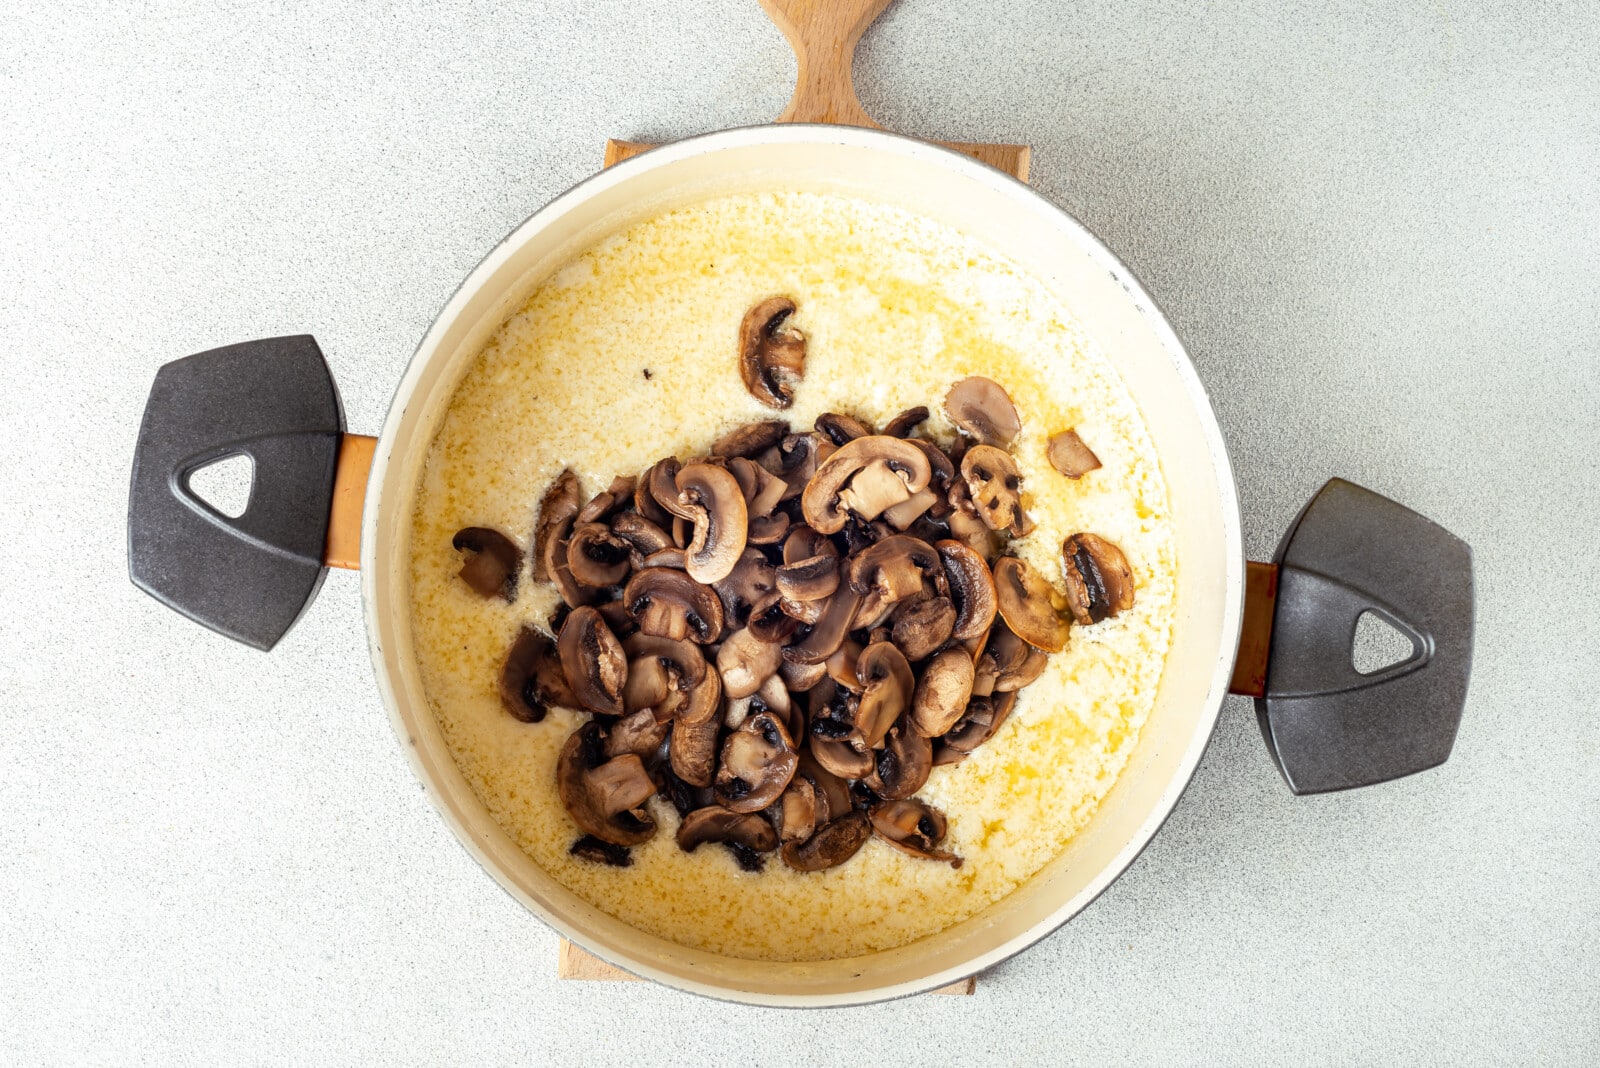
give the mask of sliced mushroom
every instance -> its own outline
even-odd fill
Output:
[[[827,673],[826,661],[809,664],[801,664],[785,659],[780,666],[779,675],[787,686],[794,692],[801,693],[808,691],[824,678]]]
[[[796,748],[783,723],[771,713],[762,713],[751,717],[723,743],[714,786],[719,802],[733,811],[743,813],[757,812],[766,808],[778,799],[792,778],[798,763]]]
[[[550,704],[577,709],[580,703],[568,684],[554,641],[533,627],[523,626],[509,650],[500,675],[498,688],[502,706],[515,718],[526,723],[536,723],[543,720]]]
[[[791,528],[783,543],[783,564],[787,565],[799,563],[820,556],[839,557],[839,552],[831,538],[804,524],[798,524]]]
[[[789,433],[789,426],[784,420],[770,420],[745,424],[722,436],[712,446],[710,455],[728,457],[751,457],[780,444]]]
[[[951,598],[957,613],[951,636],[955,641],[967,641],[980,636],[990,627],[997,609],[994,584],[991,570],[981,555],[968,546],[956,540],[946,540],[935,543],[943,564]]]
[[[677,843],[684,852],[692,852],[700,845],[708,842],[737,844],[758,853],[772,851],[778,847],[778,836],[769,822],[759,814],[737,813],[716,804],[690,812],[683,818],[676,835]]]
[[[569,849],[569,854],[578,858],[615,867],[630,867],[632,863],[630,850],[626,847],[605,842],[591,835],[582,835]]]
[[[1020,431],[1020,419],[1011,398],[999,384],[987,377],[973,376],[956,383],[945,397],[945,409],[952,421],[983,445],[1008,447]]]
[[[725,626],[729,629],[736,629],[745,625],[752,610],[758,604],[765,605],[776,590],[775,569],[760,550],[751,547],[744,550],[732,571],[722,579],[711,584],[723,601]]]
[[[853,625],[862,597],[846,585],[842,585],[828,601],[826,608],[809,633],[798,644],[784,647],[781,654],[784,660],[801,664],[817,664],[826,661],[840,646]]]
[[[969,499],[963,499],[959,505],[952,508],[945,520],[953,539],[970,549],[984,561],[992,561],[998,550],[998,540],[995,534],[977,514]]]
[[[452,540],[453,549],[467,554],[458,575],[476,592],[484,598],[498,596],[508,603],[515,602],[521,552],[507,536],[495,529],[483,527],[470,527],[459,530]]]
[[[840,865],[855,855],[871,834],[871,825],[864,813],[850,812],[822,826],[811,838],[803,842],[791,842],[783,844],[781,854],[786,865],[795,870],[805,872],[820,871]]]
[[[630,560],[635,570],[642,570],[646,565],[644,561],[659,552],[674,548],[671,536],[662,526],[636,512],[631,511],[615,516],[610,523],[611,534],[629,544],[630,550]]]
[[[1047,444],[1047,457],[1052,466],[1063,475],[1075,480],[1092,471],[1101,467],[1101,462],[1095,454],[1082,440],[1073,428],[1051,435]]]
[[[1035,681],[1043,671],[1048,662],[1048,654],[1020,638],[1003,624],[993,628],[978,664],[982,670],[993,675],[993,682],[989,692],[1012,692]]]
[[[953,729],[942,738],[934,753],[934,765],[958,763],[995,735],[1008,718],[1015,704],[1016,693],[998,694],[992,698],[976,697],[970,702],[966,711]]]
[[[920,539],[896,534],[877,542],[852,557],[848,563],[846,575],[850,588],[863,597],[853,626],[868,629],[879,625],[898,603],[923,593],[923,581],[943,572],[941,559],[936,549]]]
[[[820,533],[833,534],[843,529],[851,513],[869,522],[889,507],[906,500],[927,487],[931,474],[930,462],[921,449],[905,440],[878,435],[855,438],[841,447],[820,466],[802,494],[802,510],[808,524]]]
[[[788,690],[781,678],[775,674],[763,683],[756,693],[727,701],[723,724],[731,730],[740,728],[749,716],[769,711],[777,716],[790,731],[791,736],[796,736],[795,728],[799,726],[792,717],[793,704]]]
[[[887,732],[882,749],[877,752],[873,770],[865,780],[868,787],[880,797],[893,800],[911,797],[926,783],[933,765],[932,745],[928,737],[916,730],[903,718]]]
[[[609,518],[614,513],[632,502],[636,488],[636,479],[625,476],[617,476],[607,489],[588,502],[575,516],[575,523],[580,526],[587,523],[599,522]]]
[[[552,578],[546,569],[546,546],[552,534],[574,520],[580,508],[580,491],[577,476],[568,468],[562,471],[546,490],[541,500],[535,526],[532,551],[533,573],[535,581],[548,581]]]
[[[798,770],[780,799],[778,807],[778,837],[785,842],[806,840],[813,835],[819,822],[817,790],[813,782],[799,773]]]
[[[813,736],[808,742],[810,751],[823,768],[842,779],[860,779],[871,773],[874,766],[874,756],[872,750],[860,751],[844,741]]]
[[[1067,538],[1062,546],[1068,607],[1076,621],[1087,626],[1131,608],[1134,602],[1135,583],[1127,559],[1116,545],[1094,534],[1078,533]]]
[[[748,633],[758,641],[779,646],[788,641],[800,625],[799,620],[785,611],[780,597],[773,593],[767,603],[752,610],[747,626]]]
[[[554,526],[548,533],[543,552],[545,572],[556,586],[564,602],[568,607],[573,608],[592,603],[598,595],[598,588],[579,583],[570,570],[567,549],[573,520],[568,519]]]
[[[1048,652],[1057,652],[1066,645],[1070,624],[1053,608],[1049,583],[1023,560],[1007,556],[996,561],[993,571],[997,610],[1009,628],[1026,642]]]
[[[1001,449],[986,445],[974,445],[964,456],[960,469],[978,515],[989,528],[996,531],[1007,531],[1017,537],[1025,536],[1034,526],[1022,508],[1020,473],[1012,456]]]
[[[788,500],[800,495],[823,459],[823,439],[816,432],[788,435],[777,447],[776,466],[787,487],[783,499]],[[830,444],[827,448],[831,451],[834,447]]]
[[[745,500],[736,480],[726,469],[706,463],[694,463],[681,468],[676,477],[679,504],[693,514],[682,516],[695,522],[693,539],[686,547],[687,572],[697,581],[710,584],[724,578],[733,570],[745,548],[748,520]]]
[[[645,707],[654,707],[659,719],[674,718],[680,723],[697,724],[715,720],[720,706],[721,692],[720,677],[711,670],[700,647],[690,642],[640,633],[631,636],[621,644],[628,660],[628,677],[623,689],[624,708],[629,712]]]
[[[750,545],[775,545],[782,541],[788,532],[791,522],[790,518],[786,513],[778,512],[771,515],[753,517],[749,523],[747,540]]]
[[[641,570],[654,567],[686,570],[687,562],[684,550],[675,546],[670,546],[650,554],[641,561],[642,565]]]
[[[722,602],[714,590],[696,581],[685,572],[666,568],[649,568],[633,574],[623,594],[623,602],[642,633],[677,640],[689,639],[700,644],[715,642],[722,636],[724,619]]]
[[[746,502],[747,514],[752,523],[759,518],[770,518],[771,511],[779,503],[786,488],[786,483],[781,479],[750,459],[743,457],[735,457],[726,461],[727,469],[734,477]],[[787,531],[787,516],[784,520],[784,530]]]
[[[664,528],[669,527],[673,515],[656,496],[658,485],[663,492],[670,491],[671,500],[676,501],[675,477],[679,466],[676,457],[667,457],[648,468],[637,480],[634,497],[636,511],[643,517]]]
[[[829,597],[837,590],[840,579],[840,560],[835,555],[817,555],[792,563],[788,563],[776,569],[775,580],[777,592],[782,596],[791,600],[807,602],[818,601]]]
[[[894,612],[891,636],[893,641],[910,661],[920,661],[932,655],[950,640],[958,614],[950,598],[935,596],[901,604]]]
[[[652,709],[644,708],[625,716],[604,733],[604,754],[608,759],[632,753],[642,760],[652,760],[665,742],[671,721],[658,721]]]
[[[884,435],[899,438],[907,438],[914,429],[928,418],[929,414],[928,408],[924,406],[915,406],[900,413],[891,419],[884,427],[882,431]]]
[[[565,744],[557,761],[557,788],[564,807],[580,830],[602,841],[621,846],[639,845],[654,836],[657,827],[643,805],[656,789],[638,755],[628,754],[602,762],[603,755],[601,733],[598,723],[591,721],[572,733]]]
[[[614,535],[609,527],[600,522],[588,522],[575,527],[567,543],[567,565],[574,579],[589,587],[604,587],[622,582],[628,576],[632,547],[629,542]]]
[[[939,810],[917,799],[898,799],[875,807],[869,816],[874,834],[895,848],[916,857],[947,862],[954,868],[960,869],[964,859],[953,853],[937,848],[947,834],[947,820]]]
[[[948,733],[964,713],[971,698],[975,673],[973,661],[964,648],[952,647],[937,654],[924,668],[915,688],[909,721],[916,732],[927,738],[940,737]]]
[[[791,328],[786,329],[786,322],[797,308],[789,297],[778,296],[759,302],[746,313],[740,327],[740,372],[747,391],[761,403],[775,409],[788,408],[793,402],[795,386],[803,379],[806,344],[804,336]]]
[[[697,787],[711,787],[715,773],[718,737],[721,729],[721,723],[714,717],[706,722],[698,724],[675,722],[669,740],[669,764],[674,774],[685,783]]]
[[[755,694],[764,682],[775,674],[783,658],[784,650],[780,645],[761,641],[746,628],[729,633],[718,649],[716,659],[718,672],[721,676],[723,692],[731,700]]]
[[[611,715],[621,715],[624,711],[622,695],[627,676],[627,660],[622,646],[597,610],[589,606],[574,608],[564,623],[558,641],[558,649],[563,669],[573,693],[586,709]]]
[[[825,663],[827,672],[837,685],[852,690],[860,690],[860,682],[857,673],[857,667],[860,655],[864,648],[863,644],[847,639],[840,647]]]
[[[876,747],[882,742],[888,729],[910,706],[915,685],[915,678],[905,657],[891,642],[878,642],[868,646],[857,660],[857,673],[862,694],[855,718],[855,725],[867,747]]]
[[[853,416],[839,413],[825,413],[817,417],[814,424],[816,431],[824,435],[834,446],[842,446],[855,439],[874,435],[874,430],[870,425]]]

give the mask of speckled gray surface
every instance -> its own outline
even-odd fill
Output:
[[[648,987],[600,988],[554,981],[555,939],[475,867],[434,814],[393,741],[366,659],[355,577],[339,573],[280,649],[266,657],[203,632],[133,591],[124,574],[123,518],[130,449],[149,379],[164,360],[233,340],[309,330],[332,359],[353,429],[375,430],[409,351],[466,270],[519,219],[597,165],[603,135],[659,138],[770,118],[787,100],[793,58],[751,0],[462,4],[13,3],[0,10],[0,526],[9,545],[0,570],[0,1062],[920,1063],[938,1055],[967,1063],[1595,1063],[1600,1060],[1600,511],[1594,446],[1600,421],[1600,17],[1592,3],[1031,4],[905,0],[865,40],[857,76],[868,110],[903,132],[1033,143],[1036,187],[1084,220],[1143,277],[1186,339],[1218,409],[1241,480],[1248,549],[1264,555],[1310,491],[1337,472],[1401,499],[1464,535],[1477,550],[1478,670],[1453,759],[1440,770],[1354,795],[1293,799],[1269,763],[1246,703],[1230,700],[1199,774],[1163,833],[1123,879],[1064,931],[985,977],[977,995],[812,1015],[731,1008]]]

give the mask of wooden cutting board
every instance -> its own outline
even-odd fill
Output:
[[[798,73],[796,92],[777,122],[826,123],[881,128],[862,108],[854,90],[851,72],[854,51],[864,31],[893,0],[760,0],[762,6],[790,41],[797,57]],[[585,981],[639,981],[637,977],[612,966],[562,938],[559,945],[558,974],[560,979]],[[1026,181],[1031,150],[1025,145],[953,142],[939,142]],[[607,167],[655,147],[652,143],[608,139],[603,162]],[[977,981],[971,977],[930,992],[943,995],[972,995]]]

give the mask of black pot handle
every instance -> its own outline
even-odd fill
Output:
[[[1333,479],[1307,504],[1285,535],[1272,564],[1248,564],[1244,630],[1232,690],[1255,698],[1259,725],[1274,760],[1294,794],[1311,794],[1376,784],[1437,766],[1449,757],[1463,711],[1471,668],[1474,622],[1474,594],[1471,547],[1439,525],[1385,497],[1342,479]],[[1368,611],[1392,625],[1413,644],[1410,657],[1367,675],[1357,670],[1352,654],[1358,620]]]
[[[145,408],[134,457],[128,513],[129,574],[134,584],[171,608],[220,633],[260,649],[270,649],[287,632],[315,596],[326,573],[324,551],[344,420],[338,392],[322,353],[312,337],[301,335],[253,341],[211,350],[166,364],[158,372]],[[196,495],[188,483],[196,470],[233,455],[249,456],[254,466],[248,505],[238,518],[228,517]]]

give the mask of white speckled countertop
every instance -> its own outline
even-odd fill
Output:
[[[270,656],[189,625],[127,584],[123,534],[130,452],[150,378],[163,361],[238,339],[310,331],[330,357],[353,429],[375,431],[410,350],[465,272],[520,219],[597,166],[604,135],[657,139],[771,118],[789,97],[794,61],[752,0],[469,4],[172,3],[9,3],[0,12],[0,524],[10,544],[0,575],[0,1063],[837,1063],[1595,1063],[1600,1060],[1600,491],[1600,80],[1600,12],[1590,3],[1329,5],[1320,2],[1045,4],[903,0],[868,34],[856,70],[863,101],[886,125],[912,134],[1032,143],[1035,187],[1086,222],[1141,275],[1187,341],[1217,407],[1240,478],[1248,550],[1261,557],[1314,488],[1339,473],[1416,507],[1473,543],[1478,579],[1477,671],[1453,758],[1440,770],[1354,794],[1294,799],[1271,766],[1246,701],[1230,699],[1198,776],[1157,841],[1105,896],[1054,937],[983,977],[978,994],[819,1014],[737,1009],[646,986],[559,984],[554,939],[458,848],[399,754],[369,671],[354,575],[333,574],[310,613]]]

